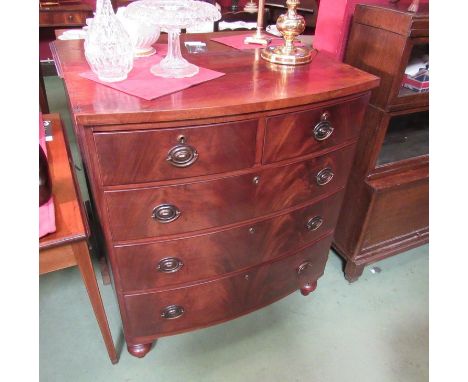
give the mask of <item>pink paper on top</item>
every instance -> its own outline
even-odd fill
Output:
[[[146,100],[152,100],[159,97],[185,89],[189,87],[226,75],[223,73],[200,67],[199,68],[199,73],[192,77],[178,78],[166,78],[154,76],[150,71],[151,67],[160,62],[167,51],[167,44],[154,44],[158,54],[148,57],[135,59],[132,71],[128,75],[127,79],[121,82],[109,83],[103,82],[98,79],[97,75],[90,71],[79,73],[81,77],[88,79],[128,94],[142,98]]]
[[[56,232],[55,216],[55,212],[53,200],[53,195],[48,202],[39,207],[39,239],[49,233]],[[45,137],[45,132],[43,124],[42,113],[39,113],[39,143],[47,157],[47,151]]]
[[[216,38],[212,38],[211,40],[234,48],[239,49],[249,49],[264,48],[265,46],[260,44],[245,44],[244,40],[247,36],[251,36],[255,33],[253,32],[250,33]],[[267,46],[276,46],[283,45],[284,41],[282,38],[276,37],[271,37],[271,42]],[[296,46],[305,46],[301,41],[295,41],[294,44]]]

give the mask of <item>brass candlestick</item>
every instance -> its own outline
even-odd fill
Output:
[[[264,27],[264,16],[265,0],[259,0],[258,8],[257,25],[256,32],[253,36],[249,36],[244,39],[244,44],[254,44],[267,45],[272,39],[268,37],[262,32]]]
[[[312,58],[311,49],[304,47],[298,47],[294,46],[294,42],[297,36],[301,34],[305,29],[305,18],[297,13],[296,9],[301,2],[298,0],[287,0],[286,4],[288,8],[287,13],[279,16],[276,23],[277,29],[282,35],[285,41],[284,45],[275,47],[268,47],[262,50],[261,57],[266,60],[273,63],[285,65],[298,65],[308,63],[310,62]]]

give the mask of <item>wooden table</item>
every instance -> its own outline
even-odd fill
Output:
[[[113,364],[118,360],[93,268],[88,249],[89,230],[86,215],[83,210],[77,194],[77,182],[71,167],[71,156],[66,145],[59,114],[44,114],[42,119],[51,121],[52,127],[53,140],[47,143],[48,160],[53,190],[56,222],[56,232],[47,235],[39,240],[39,270],[41,275],[47,273],[77,265],[80,271],[106,346],[110,358]]]

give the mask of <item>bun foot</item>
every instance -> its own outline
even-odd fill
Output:
[[[307,296],[307,295],[315,290],[317,286],[317,281],[316,281],[312,283],[308,283],[303,286],[300,290],[300,291],[303,296]]]
[[[147,343],[149,344],[143,344],[127,345],[128,352],[132,355],[136,357],[141,358],[145,356],[151,349],[152,345],[152,343]]]

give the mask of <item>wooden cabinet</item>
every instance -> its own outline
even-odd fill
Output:
[[[75,28],[80,28],[86,25],[86,19],[93,17],[93,7],[91,0],[73,1],[67,1],[54,0],[50,1],[39,1],[39,57],[44,75],[49,75],[54,72],[53,66],[48,64],[52,56],[49,45],[55,38],[55,30],[62,28],[72,29]]]
[[[366,105],[372,89],[378,84],[378,78],[318,53],[312,63],[288,71],[260,59],[257,50],[241,51],[210,41],[211,34],[199,34],[196,38],[207,43],[207,52],[189,57],[197,64],[226,74],[222,77],[152,101],[145,101],[80,77],[79,73],[88,69],[82,52],[74,41],[55,41],[56,62],[62,68],[78,141],[88,176],[94,202],[104,234],[129,352],[138,357],[144,356],[157,338],[220,323],[263,307],[299,289],[305,295],[314,290],[318,279],[323,273]],[[236,32],[218,32],[227,36]],[[157,86],[157,77],[150,86]]]
[[[40,2],[39,15],[39,25],[41,28],[50,27],[80,27],[86,25],[86,18],[92,17],[93,11],[93,7],[85,1],[65,2],[62,3],[58,1],[56,5],[55,2]]]
[[[429,54],[429,27],[428,5],[421,4],[419,13],[407,12],[408,3],[387,6],[358,5],[355,12],[345,60],[349,64],[379,76],[382,82],[372,93],[346,193],[340,218],[334,236],[334,247],[346,260],[345,276],[350,281],[356,280],[361,274],[365,265],[428,242],[428,222],[429,110],[428,93],[418,93],[402,87],[402,80],[406,66],[417,54]]]

